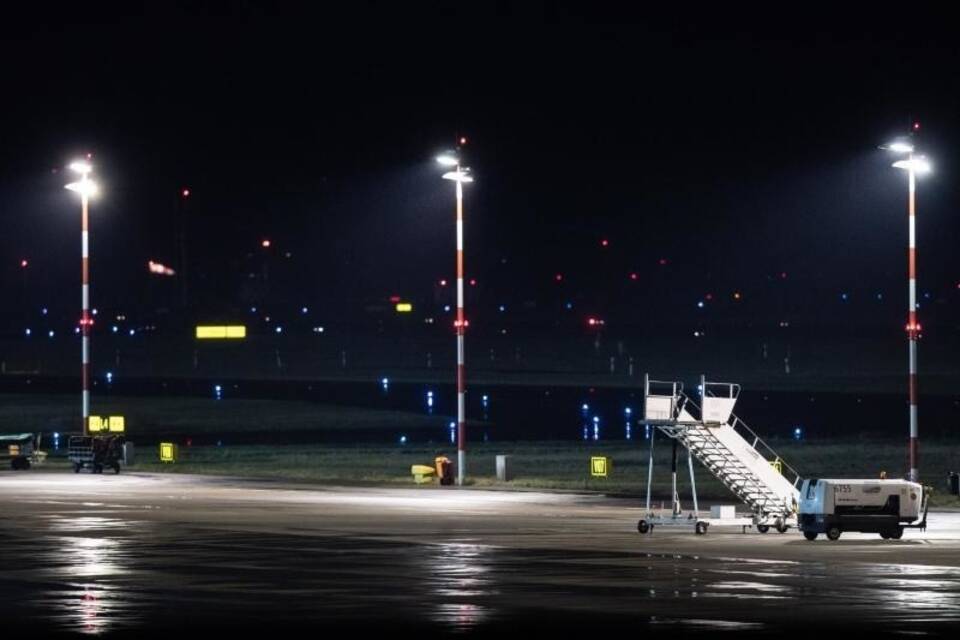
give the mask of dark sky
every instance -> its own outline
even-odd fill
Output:
[[[428,293],[435,277],[453,275],[452,192],[430,161],[460,134],[470,137],[464,152],[478,179],[468,192],[468,266],[484,281],[534,294],[559,270],[588,287],[635,269],[645,279],[665,256],[694,298],[705,291],[759,288],[767,275],[787,272],[800,291],[831,296],[843,289],[899,295],[905,278],[905,182],[877,146],[918,120],[922,126],[918,142],[936,162],[936,173],[920,185],[921,283],[941,294],[960,281],[956,178],[959,50],[947,13],[918,5],[896,12],[869,4],[845,13],[813,4],[704,9],[688,3],[671,14],[638,8],[628,14],[563,3],[349,3],[350,9],[326,9],[324,3],[245,3],[163,3],[84,6],[64,11],[48,6],[8,15],[0,29],[4,74],[0,184],[2,282],[7,288],[20,285],[19,259],[30,257],[32,285],[52,296],[75,279],[79,250],[77,205],[62,188],[62,168],[77,153],[91,151],[105,192],[93,211],[94,296],[103,304],[120,305],[143,292],[147,258],[176,263],[176,193],[183,185],[193,190],[189,202],[191,271],[215,304],[232,305],[239,275],[257,262],[259,239],[270,236],[276,252],[292,252],[288,272],[309,302],[331,305],[401,292],[412,297]],[[602,254],[596,246],[606,236],[612,245]]]

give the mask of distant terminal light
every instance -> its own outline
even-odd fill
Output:
[[[324,327],[322,326],[316,326],[314,327],[313,328],[313,332],[318,334],[324,332]]]
[[[246,325],[198,325],[196,328],[196,339],[242,339],[246,337]]]
[[[30,328],[26,328],[25,331],[25,335],[29,337],[30,336],[32,335],[32,331]]]
[[[847,301],[849,297],[847,293],[845,292],[841,294],[841,298],[843,301]]]
[[[444,311],[446,312],[450,312],[451,308],[451,306],[449,305],[445,305],[444,307]]]
[[[189,188],[183,188],[181,191],[181,196],[184,198],[188,198],[191,194],[191,192]]]
[[[280,334],[284,331],[283,330],[282,326],[279,326],[279,325],[275,327],[275,332],[276,334]]]
[[[734,292],[733,297],[736,300],[741,300],[742,296],[742,294],[738,291],[739,292]]]
[[[705,295],[705,299],[708,301],[712,301],[713,299],[713,295],[712,293],[708,293]]]
[[[308,307],[305,306],[301,308],[301,313],[305,315],[308,313]]]
[[[506,311],[506,306],[502,304],[498,306],[498,310],[502,313]]]
[[[782,279],[786,279],[788,274],[785,271],[780,273],[780,278]]]
[[[590,326],[601,326],[605,324],[605,322],[602,318],[590,317],[587,320],[587,324]]]
[[[53,338],[55,336],[55,332],[53,330],[49,330],[48,332],[48,336],[49,338]]]
[[[631,272],[629,275],[630,280],[635,281],[639,280],[639,274],[635,272]]]
[[[269,248],[271,245],[271,241],[268,239],[263,239],[261,242],[261,246],[264,248]]]
[[[398,302],[395,308],[397,313],[408,313],[412,312],[413,308],[412,304],[408,302]]]
[[[473,278],[472,277],[469,281],[470,286],[476,286],[477,284],[477,280]]]
[[[20,262],[20,266],[21,268],[25,268],[29,266],[29,261],[26,259],[22,259]]]
[[[700,300],[702,301],[698,301],[697,306],[697,307],[702,309],[705,305],[704,301]]]
[[[393,295],[389,297],[389,301],[394,304],[399,303],[400,303],[402,299],[401,296],[397,295]]]
[[[608,239],[605,238],[600,241],[601,246],[605,248],[609,246],[609,244],[610,244]]]
[[[553,279],[557,282],[562,282],[564,277],[562,273],[556,273]],[[960,284],[958,284],[958,288],[960,288]]]
[[[445,287],[448,285],[448,281],[445,279],[440,279],[438,283],[440,287]]]
[[[113,333],[118,333],[119,329],[119,327],[115,325],[114,324],[111,328],[111,329]]]
[[[667,258],[660,258],[658,262],[659,265],[662,266],[666,266],[668,265],[668,261]]]

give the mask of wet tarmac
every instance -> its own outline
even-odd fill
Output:
[[[635,525],[642,512],[639,501],[557,493],[463,490],[455,488],[330,488],[201,476],[132,474],[98,476],[35,471],[22,473],[0,472],[0,601],[6,629],[98,635],[195,634],[227,629],[265,632],[290,628],[342,628],[497,633],[504,631],[576,632],[591,635],[614,628],[649,635],[700,632],[772,633],[843,626],[874,632],[942,634],[960,626],[960,513],[932,513],[928,531],[909,530],[901,541],[885,541],[874,535],[845,533],[838,542],[807,542],[797,532],[760,534],[717,529],[696,537],[691,528],[656,528],[652,535],[637,535]]]

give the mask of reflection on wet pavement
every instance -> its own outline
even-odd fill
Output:
[[[626,624],[670,631],[756,631],[794,625],[802,611],[815,611],[819,622],[861,620],[888,629],[938,628],[960,622],[960,567],[817,560],[804,562],[698,553],[646,553],[637,538],[610,544],[608,551],[568,542],[561,548],[522,548],[488,541],[478,524],[473,530],[459,513],[419,535],[409,533],[422,517],[416,508],[387,517],[380,505],[364,508],[383,523],[379,530],[361,518],[360,507],[333,513],[329,504],[315,508],[316,496],[303,491],[304,512],[291,494],[274,500],[264,491],[225,503],[222,495],[196,505],[200,516],[190,516],[178,500],[172,508],[148,509],[135,498],[82,505],[68,500],[50,502],[18,517],[0,519],[0,599],[36,630],[105,634],[130,629],[176,629],[216,624],[326,625],[341,622],[380,624],[397,622],[467,632],[522,621],[559,625],[568,619]],[[486,495],[477,508],[484,523],[490,523],[492,498]],[[562,523],[562,519],[547,525],[522,521],[522,531],[545,531]],[[729,544],[716,537],[702,543]],[[274,519],[286,526],[267,527]]]

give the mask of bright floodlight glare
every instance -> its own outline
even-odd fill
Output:
[[[92,166],[88,163],[84,161],[76,161],[69,164],[69,168],[77,173],[84,174],[92,172]]]
[[[441,154],[443,155],[437,156],[436,161],[443,166],[455,166],[460,162],[455,156],[448,154]]]
[[[90,180],[84,180],[68,184],[65,188],[78,193],[84,196],[95,196],[98,192],[98,187],[96,183]]]
[[[887,145],[887,148],[892,151],[899,153],[912,153],[914,150],[914,146],[906,142],[901,141],[897,141]]]
[[[932,169],[931,165],[924,157],[917,157],[906,160],[903,160],[893,163],[893,167],[912,171],[917,174],[924,174],[929,173]]]
[[[469,183],[473,182],[473,177],[468,174],[464,171],[454,171],[443,174],[442,178],[444,179],[456,181],[462,183]]]

